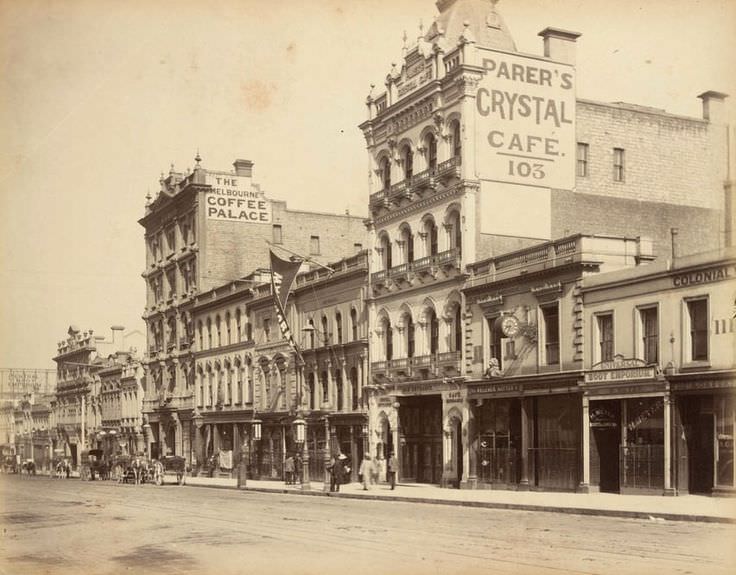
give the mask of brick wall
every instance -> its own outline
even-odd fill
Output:
[[[662,202],[685,206],[722,209],[723,183],[726,176],[726,128],[700,119],[676,116],[652,109],[626,104],[608,104],[579,100],[577,108],[577,141],[589,144],[588,176],[576,178],[576,192],[651,202]],[[623,182],[613,182],[613,148],[625,149],[625,173]]]
[[[552,238],[559,238],[575,233],[623,236],[631,237],[644,236],[654,239],[654,253],[659,258],[668,257],[671,252],[670,227],[678,228],[677,244],[679,256],[718,248],[722,227],[722,211],[690,206],[681,206],[658,202],[651,202],[558,190],[554,190],[552,196]]]
[[[254,224],[213,220],[206,220],[205,237],[206,252],[200,256],[201,278],[200,291],[204,291],[245,275],[257,268],[266,268],[270,266],[268,241],[273,241],[273,225],[282,225],[283,247],[311,257],[320,262],[326,264],[354,254],[358,251],[354,244],[367,245],[367,232],[361,217],[287,210],[285,202],[272,202],[273,222],[269,224]],[[310,254],[310,236],[319,236],[320,254]],[[286,252],[279,252],[284,257]]]

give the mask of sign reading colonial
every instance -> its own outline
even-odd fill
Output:
[[[553,188],[570,189],[574,186],[575,168],[575,72],[572,66],[529,57],[489,51],[482,61],[486,74],[480,82],[475,96],[478,115],[477,146],[479,160],[478,171],[481,178],[511,183]]]
[[[672,278],[674,287],[683,287],[732,279],[736,273],[736,266],[723,265],[719,267],[674,275]]]
[[[628,359],[618,355],[611,361],[600,362],[593,366],[591,370],[585,373],[585,384],[601,384],[617,382],[621,382],[645,380],[654,380],[657,374],[655,365],[648,365],[642,360],[633,358]]]
[[[272,220],[271,202],[265,196],[263,192],[253,189],[249,179],[229,174],[207,173],[206,183],[212,187],[206,194],[206,201],[207,219],[263,224],[270,224]]]

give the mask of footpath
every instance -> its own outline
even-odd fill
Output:
[[[498,509],[550,512],[643,519],[653,521],[692,521],[736,524],[736,498],[689,495],[669,497],[658,495],[625,495],[606,493],[592,493],[588,494],[552,492],[495,490],[467,490],[447,489],[432,485],[400,483],[392,491],[387,484],[374,485],[366,492],[359,483],[343,484],[338,493],[325,492],[323,482],[311,482],[311,490],[302,490],[299,485],[291,486],[278,481],[248,480],[245,486],[238,489],[236,479],[219,478],[187,477],[186,484],[192,486],[230,489],[243,491],[313,496],[449,505]]]

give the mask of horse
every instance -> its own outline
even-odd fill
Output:
[[[132,462],[131,468],[133,472],[135,484],[138,485],[144,480],[145,466],[145,461],[139,457],[135,457]]]
[[[27,461],[22,463],[21,470],[21,476],[23,471],[25,471],[28,476],[34,475],[36,474],[35,463],[34,461],[30,460]]]
[[[68,464],[65,460],[61,460],[56,464],[54,477],[58,479],[63,479],[64,477],[68,477]]]

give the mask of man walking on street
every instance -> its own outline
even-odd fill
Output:
[[[392,453],[389,458],[387,463],[390,486],[390,490],[394,490],[395,486],[396,479],[396,475],[398,471],[398,462],[396,457],[394,453]]]

